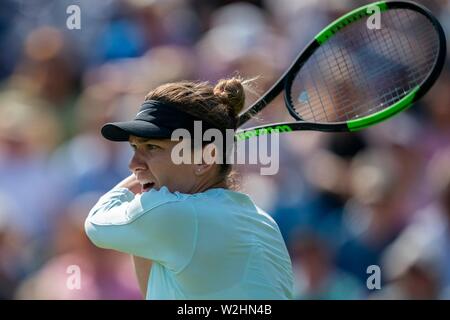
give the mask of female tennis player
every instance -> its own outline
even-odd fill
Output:
[[[102,129],[102,136],[113,141],[128,141],[135,151],[129,165],[132,174],[100,198],[87,217],[85,227],[87,235],[95,245],[130,254],[134,257],[135,269],[141,290],[147,299],[292,299],[293,279],[291,261],[276,222],[266,213],[255,205],[247,195],[233,190],[230,180],[231,165],[216,163],[173,164],[170,151],[180,142],[171,140],[173,131],[180,128],[185,129],[194,134],[194,121],[202,121],[203,129],[216,128],[222,132],[227,129],[236,129],[238,116],[244,105],[245,99],[244,87],[247,83],[237,78],[219,81],[215,87],[207,83],[183,82],[162,85],[149,93],[133,121],[106,124]]]

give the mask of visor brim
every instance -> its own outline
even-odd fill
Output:
[[[130,136],[135,136],[145,138],[171,138],[171,131],[166,128],[160,127],[150,122],[139,120],[131,120],[133,121],[120,122],[108,123],[103,126],[101,130],[103,137],[109,140],[114,141],[128,141]]]

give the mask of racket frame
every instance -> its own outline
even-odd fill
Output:
[[[404,110],[422,97],[433,85],[442,71],[446,57],[446,39],[444,31],[440,23],[428,9],[416,3],[409,1],[378,1],[358,8],[344,15],[328,25],[318,34],[314,38],[296,58],[289,68],[269,90],[240,116],[237,127],[241,126],[262,110],[284,90],[284,101],[290,115],[297,121],[273,123],[238,130],[236,134],[237,140],[243,140],[253,137],[266,134],[289,132],[303,130],[310,130],[330,132],[341,132],[358,131],[390,118]],[[439,41],[439,50],[437,58],[429,73],[423,82],[412,90],[400,100],[385,109],[368,116],[343,122],[328,123],[312,122],[305,121],[298,115],[293,106],[290,93],[292,83],[302,67],[320,46],[325,43],[339,31],[352,23],[371,15],[366,10],[376,5],[381,12],[393,9],[407,9],[415,11],[426,17],[431,23],[437,32]]]

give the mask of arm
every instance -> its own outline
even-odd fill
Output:
[[[142,294],[145,300],[147,293],[148,282],[152,263],[152,261],[138,256],[131,255],[137,280]],[[121,181],[116,187],[122,188],[126,188],[135,194],[140,194],[141,190],[141,186],[133,174]]]
[[[134,194],[129,188],[137,187],[137,183],[133,182],[134,177],[129,177],[101,197],[95,206],[91,209],[85,223],[85,230],[87,235],[94,244],[102,248],[111,249],[156,262],[167,268],[174,271],[180,270],[189,263],[196,245],[197,223],[197,215],[188,196],[176,193],[171,193],[165,186],[158,190],[153,189],[141,194]]]
[[[148,282],[151,268],[152,264],[152,261],[147,259],[135,256],[132,255],[134,267],[136,275],[137,280],[142,294],[144,299],[146,298],[147,294]]]

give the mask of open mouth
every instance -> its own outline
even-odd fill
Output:
[[[155,183],[146,183],[142,185],[142,192],[146,192],[153,188],[154,184]]]

